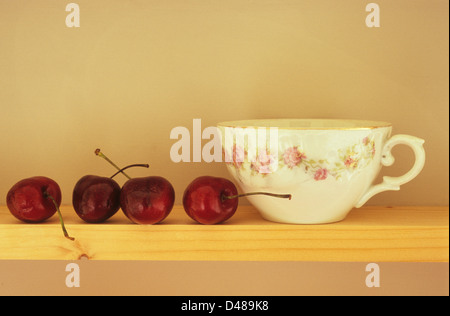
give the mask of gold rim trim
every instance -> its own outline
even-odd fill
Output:
[[[218,127],[231,128],[266,128],[264,129],[277,128],[283,130],[354,130],[368,130],[382,128],[392,127],[391,123],[380,121],[361,120],[343,119],[259,119],[255,120],[242,120],[221,122],[217,124]],[[302,122],[306,123],[310,122],[337,123],[343,123],[342,125],[350,123],[354,124],[354,126],[287,126],[277,126],[277,122],[287,122],[289,121],[294,123],[297,122]],[[273,125],[269,123],[273,121]]]

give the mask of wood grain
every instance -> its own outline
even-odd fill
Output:
[[[252,206],[241,206],[235,216],[225,224],[213,226],[206,226],[194,223],[184,212],[181,206],[176,206],[168,218],[161,224],[148,226],[132,224],[120,211],[105,224],[86,224],[78,218],[70,206],[62,207],[62,212],[69,234],[76,238],[75,243],[63,237],[57,216],[42,224],[25,224],[14,218],[5,207],[0,207],[0,259],[37,260],[77,260],[84,257],[94,260],[241,261],[313,261],[338,262],[449,262],[449,207],[365,207],[353,210],[345,221],[324,225],[293,225],[272,223],[262,219]]]

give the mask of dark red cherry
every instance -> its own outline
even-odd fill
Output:
[[[173,187],[167,179],[157,176],[150,176],[152,177],[136,178],[132,179],[126,182],[122,188],[120,198],[120,202],[122,210],[127,217],[133,222],[137,224],[141,224],[150,225],[162,222],[171,212],[173,208],[175,200],[175,192]]]
[[[202,224],[219,224],[231,218],[236,212],[238,205],[238,199],[224,199],[223,196],[234,196],[238,194],[238,191],[235,185],[230,181],[226,179],[208,176],[204,176],[196,179],[186,188],[183,198],[183,205],[187,215],[196,221]]]
[[[58,213],[64,234],[67,239],[75,240],[69,236],[65,228],[63,220],[59,208],[61,204],[62,196],[60,187],[55,181],[49,178],[40,176],[22,180],[13,186],[9,191],[7,195],[7,206],[13,216],[14,216],[20,220],[29,223],[39,223],[45,221],[50,218],[56,213]]]
[[[238,207],[239,198],[250,195],[267,195],[282,198],[291,198],[291,195],[281,195],[262,192],[258,192],[239,195],[236,186],[230,181],[224,178],[206,176],[202,176],[191,182],[184,192],[183,201],[184,208],[188,216],[199,223],[209,225],[220,224],[230,219],[235,214]]]
[[[91,223],[100,223],[107,220],[117,213],[120,208],[120,193],[121,189],[118,183],[111,178],[89,175],[80,179],[75,186],[73,193],[73,197],[72,201],[75,211],[80,218],[86,222]]]

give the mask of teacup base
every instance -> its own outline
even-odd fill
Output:
[[[337,196],[333,196],[337,191],[330,192],[327,197],[334,203],[330,203],[329,199],[320,198],[310,190],[301,187],[297,190],[293,190],[293,196],[291,200],[279,199],[262,196],[252,196],[248,197],[249,202],[254,206],[262,218],[267,221],[286,224],[307,225],[331,224],[343,221],[353,209],[352,203],[344,199],[340,202]]]
[[[347,215],[336,218],[325,219],[317,220],[301,220],[287,219],[270,216],[270,215],[259,212],[259,213],[264,220],[276,223],[283,224],[305,225],[321,225],[332,224],[340,222],[346,219]]]

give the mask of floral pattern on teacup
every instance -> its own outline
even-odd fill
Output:
[[[292,169],[297,166],[301,164],[303,160],[307,159],[307,156],[299,150],[298,146],[294,146],[296,147],[291,147],[286,150],[283,154],[282,158],[284,163],[288,168]]]
[[[292,146],[286,149],[280,154],[278,159],[265,148],[260,148],[254,161],[248,162],[248,153],[246,149],[234,144],[230,155],[226,150],[224,153],[228,165],[234,167],[238,173],[248,170],[255,175],[267,176],[278,168],[286,168],[289,170],[301,169],[312,178],[316,181],[322,181],[332,177],[338,180],[342,177],[344,173],[352,172],[365,167],[372,161],[376,153],[375,142],[373,138],[365,137],[362,141],[343,149],[337,150],[337,158],[329,159],[311,159],[301,148],[301,146]]]
[[[261,174],[268,174],[272,173],[275,169],[274,166],[276,162],[276,157],[270,153],[270,152],[263,148],[259,150],[258,155],[255,161],[251,163],[250,168],[255,172]]]
[[[226,151],[224,151],[224,161],[232,165],[237,169],[241,168],[247,156],[247,153],[244,148],[240,147],[235,144],[233,144],[232,153],[230,154]]]
[[[328,176],[329,172],[328,169],[324,168],[319,168],[314,174],[314,179],[317,181],[326,180]]]

